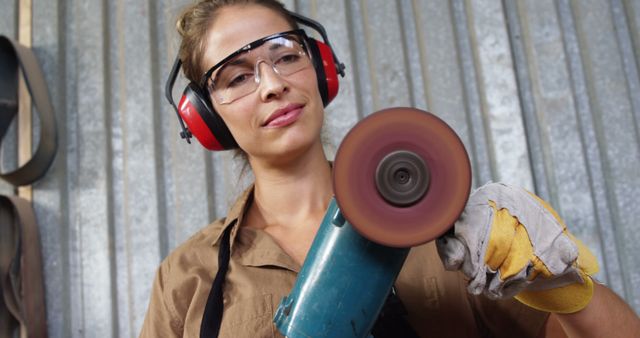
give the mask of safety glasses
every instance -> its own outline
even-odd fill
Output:
[[[263,62],[271,67],[275,73],[281,76],[288,76],[312,66],[311,60],[306,45],[306,36],[303,30],[299,29],[268,36],[250,43],[236,51],[208,70],[203,76],[200,87],[206,88],[214,101],[219,104],[229,104],[254,92],[258,87],[261,81],[260,66]]]

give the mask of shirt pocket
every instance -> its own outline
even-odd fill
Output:
[[[219,337],[226,338],[249,338],[276,337],[275,332],[276,330],[273,324],[273,316],[272,294],[260,295],[240,300],[235,302],[230,306],[225,306]]]
[[[437,278],[432,276],[425,276],[422,280],[423,284],[424,296],[424,306],[429,310],[434,311],[438,311],[440,308],[438,284]]]

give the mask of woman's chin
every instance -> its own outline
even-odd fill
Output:
[[[255,158],[261,158],[270,162],[280,162],[284,161],[288,162],[300,158],[305,157],[312,152],[315,151],[314,145],[318,144],[322,150],[321,142],[319,138],[316,140],[310,139],[309,135],[287,135],[287,137],[283,137],[273,142],[263,143],[258,151],[255,152]]]

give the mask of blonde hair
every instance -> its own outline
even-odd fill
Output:
[[[297,23],[285,8],[283,4],[276,0],[201,0],[196,3],[184,9],[178,18],[176,25],[177,30],[182,39],[179,49],[179,56],[182,63],[182,68],[185,75],[192,82],[199,83],[205,71],[202,64],[203,55],[205,51],[205,40],[219,10],[227,6],[242,5],[260,5],[272,10],[281,15],[286,19],[293,29],[299,28]]]

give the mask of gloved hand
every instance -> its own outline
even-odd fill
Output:
[[[447,270],[461,269],[470,280],[467,290],[474,294],[483,293],[491,298],[505,298],[514,296],[521,302],[539,310],[562,313],[573,313],[585,307],[592,297],[594,285],[590,276],[598,271],[597,259],[581,242],[568,232],[566,226],[553,209],[541,199],[525,190],[498,183],[490,183],[473,192],[461,216],[455,224],[455,235],[447,234],[436,241],[438,252]]]

